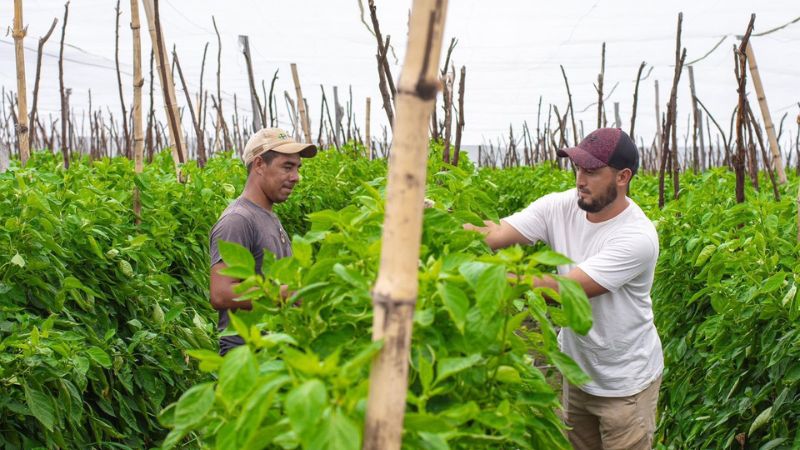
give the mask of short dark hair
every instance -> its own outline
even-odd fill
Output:
[[[273,160],[280,154],[273,150],[269,150],[257,156],[261,158],[269,166]],[[247,174],[249,175],[252,169],[253,163],[252,161],[246,166],[247,170]]]

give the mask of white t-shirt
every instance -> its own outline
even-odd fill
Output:
[[[600,223],[591,223],[577,204],[577,193],[575,188],[567,191],[543,196],[521,211],[503,219],[531,242],[543,241],[556,251],[569,257],[575,263],[558,266],[558,273],[564,275],[577,266],[597,283],[610,292],[591,298],[593,326],[585,337],[567,328],[560,330],[559,341],[562,351],[571,356],[593,381],[581,387],[586,393],[606,397],[620,397],[632,395],[642,391],[661,374],[664,365],[661,343],[654,324],[650,292],[659,251],[658,237],[654,226],[637,204],[627,197],[628,206],[616,217]]]

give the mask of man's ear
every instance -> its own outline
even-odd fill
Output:
[[[633,174],[632,170],[628,168],[627,168],[620,170],[617,172],[618,182],[625,183],[623,184],[628,184],[632,178]]]

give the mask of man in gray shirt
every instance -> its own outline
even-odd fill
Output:
[[[248,174],[243,194],[226,208],[210,232],[210,299],[212,307],[219,311],[218,329],[222,331],[229,325],[228,311],[238,309],[251,310],[253,304],[249,301],[236,301],[237,294],[232,291],[238,280],[219,274],[220,270],[226,267],[220,255],[218,246],[220,241],[235,242],[248,249],[255,257],[257,273],[261,273],[264,251],[272,252],[277,260],[292,255],[290,240],[272,206],[286,200],[299,180],[299,170],[302,158],[309,158],[316,155],[317,149],[313,144],[297,143],[286,131],[276,128],[265,128],[254,134],[247,143],[243,155]],[[220,339],[220,354],[223,355],[236,346],[245,344],[240,336],[225,336]],[[286,288],[282,285],[281,293],[286,297]]]

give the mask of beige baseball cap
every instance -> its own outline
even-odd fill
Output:
[[[247,143],[243,154],[243,158],[245,165],[249,165],[256,157],[267,151],[271,150],[285,154],[294,154],[299,153],[301,157],[307,158],[314,157],[317,152],[317,148],[314,144],[298,143],[285,130],[277,128],[263,128],[251,136]]]

